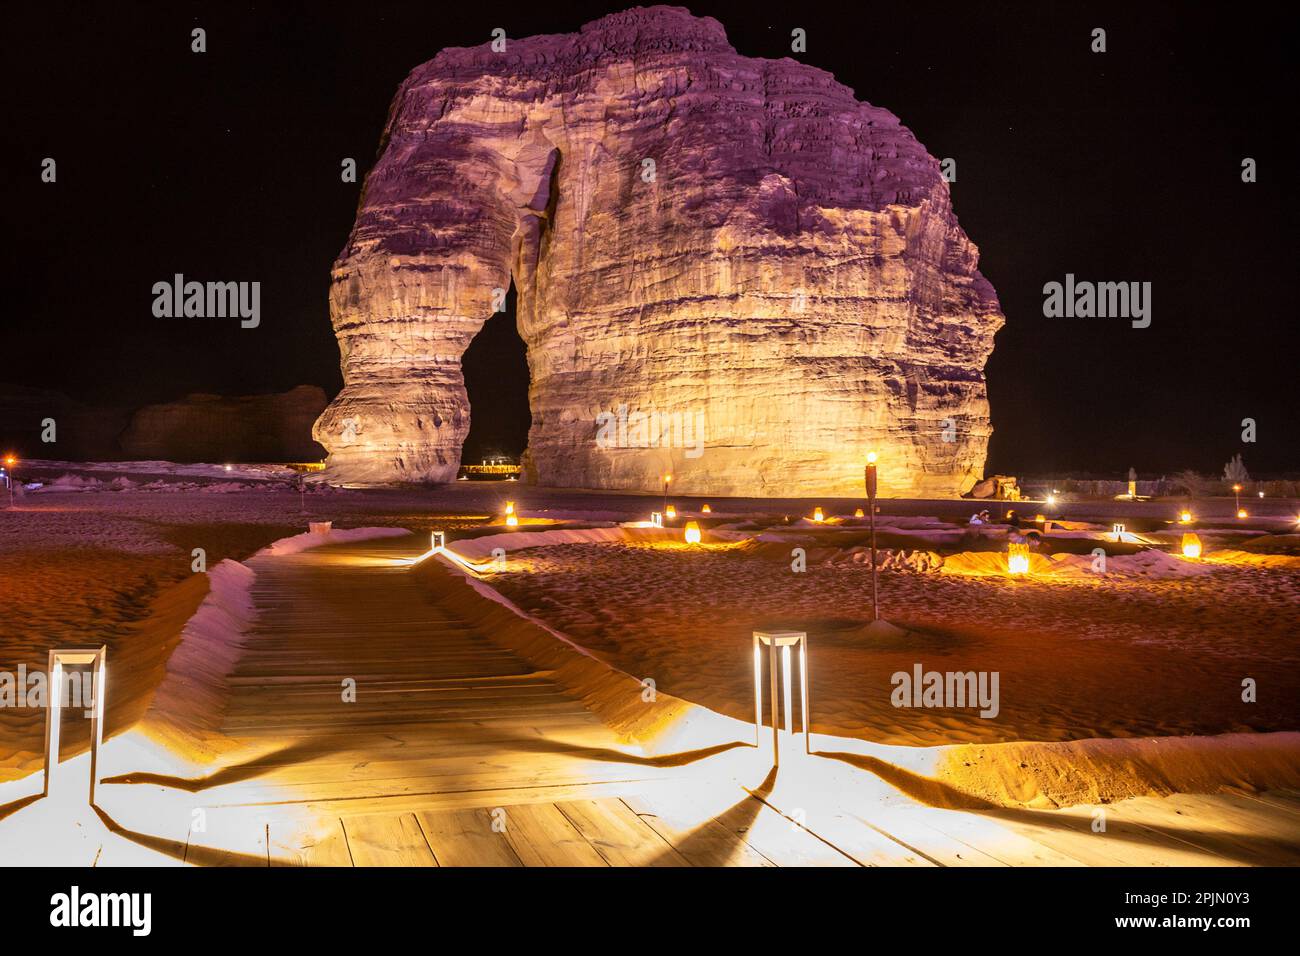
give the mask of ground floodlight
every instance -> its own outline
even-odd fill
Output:
[[[49,649],[47,675],[45,757],[43,796],[49,796],[52,774],[56,773],[59,760],[60,724],[63,684],[63,669],[65,665],[91,665],[93,669],[93,699],[90,711],[91,726],[89,803],[93,806],[98,778],[98,756],[102,740],[106,693],[105,670],[107,647],[103,644],[99,648]]]

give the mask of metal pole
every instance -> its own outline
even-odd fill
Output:
[[[773,766],[779,766],[779,721],[778,714],[779,704],[777,676],[778,665],[775,640],[769,636],[770,697],[771,705],[773,740]]]
[[[878,592],[877,552],[874,520],[875,506],[875,498],[873,493],[869,501],[870,513],[870,526],[873,604],[873,620],[879,620],[880,616],[879,607]]]
[[[760,736],[762,721],[761,711],[762,703],[761,672],[762,668],[759,638],[755,634],[753,642],[754,683],[755,705],[755,744],[756,748],[760,746],[761,742]]]
[[[105,677],[107,647],[103,644],[98,651],[94,672],[94,705],[92,710],[89,800],[91,806],[95,806],[95,796],[98,779],[98,763],[99,751],[102,744],[106,694]]]
[[[800,664],[802,699],[802,720],[805,739],[806,753],[811,754],[810,735],[808,657],[807,652],[807,637],[806,632],[800,642]]]
[[[788,736],[792,738],[794,732],[793,715],[791,646],[787,644],[782,647],[782,659],[785,717],[785,728]]]
[[[58,695],[61,684],[61,665],[54,651],[50,650],[48,655],[47,676],[45,752],[45,776],[43,796],[49,796],[51,777],[57,768],[60,729],[59,724]]]
[[[868,456],[868,460],[865,471],[865,485],[869,502],[870,536],[872,584],[873,600],[873,620],[880,620],[878,592],[877,554],[874,517],[876,508],[875,504],[877,489],[877,470],[874,452]]]

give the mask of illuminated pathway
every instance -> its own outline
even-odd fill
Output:
[[[762,754],[749,746],[651,759],[630,748],[550,677],[458,618],[408,570],[426,540],[411,536],[329,546],[296,554],[253,558],[256,621],[233,675],[221,731],[235,745],[223,757],[183,776],[139,772],[131,732],[117,737],[97,816],[75,804],[85,791],[74,787],[71,803],[0,797],[0,863],[22,859],[98,865],[740,865],[744,866],[1300,864],[1300,797],[1291,793],[1137,798],[1106,807],[1106,833],[1094,833],[1095,809],[954,811],[913,802],[882,780],[878,768],[786,750],[780,775],[770,776]],[[836,750],[836,739],[816,736],[815,749]]]

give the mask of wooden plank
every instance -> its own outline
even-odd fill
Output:
[[[1062,810],[991,811],[989,815],[999,819],[1011,830],[1090,866],[1213,866],[1228,865],[1229,861],[1126,819],[1123,814],[1124,803],[1101,807],[1081,805]],[[1105,809],[1106,830],[1102,832],[1093,832],[1093,810]]]
[[[1244,793],[1242,796],[1279,809],[1295,814],[1300,816],[1300,796],[1290,791],[1274,790],[1255,793]]]
[[[933,867],[937,864],[912,848],[892,839],[848,812],[822,812],[811,813],[802,823],[806,828],[864,867],[905,866]]]
[[[630,795],[623,798],[625,803],[679,853],[691,865],[701,867],[739,866],[744,867],[770,867],[775,865],[742,839],[715,820],[685,813],[668,801],[651,796]]]
[[[191,826],[184,861],[187,865],[232,867],[239,866],[268,866],[267,825],[260,815],[237,811],[216,811],[208,810]]]
[[[660,867],[681,867],[689,865],[672,846],[644,822],[619,799],[569,801],[555,804],[574,827],[587,839],[606,862],[612,866]]]
[[[751,795],[747,795],[716,817],[717,822],[752,846],[766,858],[781,867],[799,866],[853,867],[858,865],[852,858],[836,849]]]
[[[419,811],[415,815],[440,865],[446,867],[519,867],[523,865],[503,830],[494,829],[494,808],[476,807],[463,810]],[[503,823],[508,823],[508,816],[500,817]]]
[[[303,866],[352,867],[353,862],[341,821],[336,817],[330,817],[312,826],[295,825],[292,821],[271,819],[268,826],[270,866]]]
[[[992,856],[929,826],[916,818],[907,814],[903,808],[888,806],[867,814],[857,810],[849,814],[864,824],[870,826],[907,850],[937,865],[948,867],[999,866],[1005,865]]]
[[[976,855],[970,862],[981,865],[985,858],[993,862],[987,865],[1073,867],[1083,865],[1078,859],[990,818],[955,810],[946,810],[929,807],[918,807],[894,812],[893,817],[906,816],[957,842],[969,846]]]
[[[604,866],[609,865],[554,804],[535,804],[510,807],[506,812],[505,822],[507,837],[513,850],[524,866]]]
[[[409,813],[346,816],[341,818],[352,860],[356,866],[408,866],[429,867],[438,865],[415,816]]]

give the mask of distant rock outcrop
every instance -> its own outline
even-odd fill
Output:
[[[192,394],[177,402],[144,406],[135,413],[120,440],[121,454],[128,459],[156,459],[181,462],[213,462],[316,461],[324,457],[324,450],[310,438],[312,423],[326,406],[327,396],[318,386],[299,386],[285,393],[238,397]]]
[[[717,21],[669,6],[611,14],[569,35],[541,36],[442,52],[410,74],[397,93],[351,236],[333,268],[331,309],[346,387],[316,424],[315,437],[330,450],[329,474],[351,481],[449,481],[455,477],[470,415],[459,358],[513,280],[531,375],[528,475],[543,485],[655,490],[668,469],[682,494],[861,494],[865,453],[879,451],[882,495],[952,493],[968,489],[982,474],[990,428],[983,369],[1003,320],[994,290],[977,270],[978,252],[957,223],[938,163],[892,113],[862,102],[828,73],[801,63],[740,57]]]

